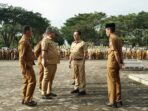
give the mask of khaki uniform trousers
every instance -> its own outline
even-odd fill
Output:
[[[39,74],[39,81],[38,79],[39,83],[39,89],[41,89],[42,85],[43,76],[44,72],[44,68],[42,64],[38,64]]]
[[[35,89],[36,83],[36,79],[35,74],[33,68],[34,67],[30,67],[26,69],[26,73],[23,78],[24,82],[23,85],[24,83],[23,90],[23,99],[27,102],[31,101],[33,97],[33,94]]]
[[[57,64],[49,64],[51,65],[46,65],[48,66],[44,67],[44,73],[42,83],[42,95],[50,94],[52,91],[52,86],[55,75],[57,68]]]
[[[70,72],[72,76],[73,83],[75,83],[75,74],[73,70],[73,69],[72,67]]]
[[[74,89],[79,89],[81,91],[85,91],[86,82],[85,75],[85,64],[83,60],[73,60],[72,63],[72,71],[74,75],[75,80],[75,84]]]
[[[146,54],[146,59],[148,59],[148,51]]]
[[[107,80],[108,88],[108,94],[109,102],[112,103],[116,102],[121,101],[121,87],[119,73],[119,69],[117,68],[108,68]]]

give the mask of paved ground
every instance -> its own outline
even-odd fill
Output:
[[[18,62],[16,61],[0,61],[0,111],[148,111],[148,86],[138,83],[129,79],[128,76],[130,74],[136,74],[134,73],[143,74],[148,74],[148,71],[122,71],[121,73],[122,89],[122,94],[124,105],[122,108],[115,109],[106,107],[104,104],[107,99],[107,94],[106,73],[106,61],[87,61],[86,63],[87,91],[88,95],[84,97],[79,98],[72,95],[70,93],[73,87],[71,84],[71,76],[68,67],[68,61],[61,61],[61,63],[58,67],[54,83],[54,92],[58,94],[58,97],[53,99],[49,101],[42,100],[37,86],[36,88],[34,97],[37,102],[38,100],[38,106],[34,108],[26,107],[28,106],[21,105],[21,93],[22,77],[20,71],[18,67]],[[38,78],[37,70],[37,66],[35,66],[35,70]],[[148,61],[145,61],[145,64],[148,65]]]
[[[148,86],[148,74],[130,74],[129,77],[131,79],[141,83]]]

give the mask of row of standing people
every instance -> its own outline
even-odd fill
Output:
[[[18,58],[18,50],[16,49],[0,49],[0,60],[17,60]]]
[[[41,74],[39,78],[40,83],[39,87],[41,91],[42,99],[53,99],[51,98],[57,96],[56,94],[52,92],[52,86],[55,74],[57,69],[57,65],[60,61],[60,54],[56,44],[53,40],[55,36],[55,34],[54,29],[50,28],[47,28],[44,36],[42,40],[37,47],[38,47],[35,51],[35,55],[32,50],[31,45],[29,42],[29,38],[31,37],[32,32],[32,28],[29,26],[25,26],[24,29],[24,34],[19,43],[18,50],[19,48],[19,62],[24,80],[23,96],[22,103],[28,106],[36,106],[37,102],[33,101],[33,94],[35,89],[36,83],[36,79],[33,67],[35,58],[37,57],[38,59],[39,73]],[[115,33],[115,24],[113,23],[108,23],[110,24],[106,24],[106,34],[109,38],[108,58],[107,63],[107,78],[108,94],[108,98],[109,102],[105,104],[110,107],[117,107],[119,103],[122,107],[121,89],[120,76],[119,72],[123,67],[123,62],[122,43],[120,39],[119,39]],[[72,43],[70,50],[69,63],[69,67],[73,76],[74,86],[74,90],[71,91],[71,93],[76,95],[77,96],[82,96],[86,95],[86,88],[85,67],[85,60],[88,51],[85,43],[81,38],[81,32],[76,30],[73,34],[74,40]]]
[[[144,60],[148,59],[148,50],[144,50],[139,48],[137,49],[127,48],[123,48],[123,58],[126,59],[133,59]],[[88,46],[86,57],[86,59],[91,60],[98,60],[107,59],[108,56],[107,47],[101,48],[97,47],[89,48]],[[19,56],[18,54],[18,50],[16,49],[0,49],[0,60],[17,60]],[[67,47],[63,48],[62,46],[59,47],[60,55],[60,59],[68,60],[70,55],[70,48],[65,48]]]
[[[134,59],[143,60],[148,59],[148,50],[140,49],[141,48],[137,49],[132,49],[128,48],[127,50],[123,50],[123,55],[124,59]]]
[[[52,97],[56,97],[57,96],[56,94],[52,92],[52,86],[55,75],[57,69],[57,65],[60,61],[60,54],[57,45],[53,40],[54,40],[55,34],[54,29],[50,28],[47,28],[44,36],[42,40],[36,47],[39,47],[36,49],[35,47],[35,51],[34,53],[32,49],[29,40],[32,34],[32,28],[29,26],[25,26],[24,29],[24,33],[20,41],[19,42],[18,48],[19,52],[19,62],[23,77],[24,81],[22,104],[24,104],[28,106],[36,106],[37,104],[38,103],[33,100],[33,94],[35,89],[36,83],[36,79],[33,67],[34,63],[34,61],[36,58],[38,59],[39,73],[40,74],[39,79],[39,86],[41,93],[42,100],[43,99],[52,99]],[[79,96],[86,95],[85,88],[85,69],[84,64],[85,60],[84,53],[84,48],[83,50],[84,42],[80,40],[78,42],[73,42],[70,58],[71,56],[71,58],[69,62],[70,63],[69,67],[72,71],[74,76],[74,82],[75,82],[73,91],[70,92],[73,94],[77,94],[77,96]],[[78,31],[77,33],[76,31],[74,37],[79,37]]]
[[[133,59],[144,60],[148,59],[148,50],[139,49],[135,49],[127,48],[125,50],[124,46],[122,50],[123,52],[123,58],[126,59]],[[108,52],[106,47],[104,50],[101,50],[101,48],[89,48],[89,46],[87,51],[86,58],[86,59],[91,60],[98,60],[107,59],[108,55]],[[61,48],[60,51],[61,60],[62,59],[67,59],[68,61],[70,54],[70,47],[69,49],[65,49]]]

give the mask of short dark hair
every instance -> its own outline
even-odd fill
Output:
[[[115,32],[115,27],[116,27],[115,23],[109,23],[105,25],[105,28],[108,28],[112,31],[110,32]]]
[[[55,33],[55,29],[52,27],[47,27],[45,33],[52,33],[50,32]]]
[[[26,32],[31,30],[31,26],[29,25],[25,25],[23,28],[23,32],[25,35]]]
[[[73,32],[77,32],[79,36],[80,34],[81,36],[81,31],[80,30],[77,30]]]

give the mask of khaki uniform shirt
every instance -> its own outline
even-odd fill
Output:
[[[115,53],[117,53],[121,59],[120,62],[122,63],[123,62],[122,57],[122,42],[116,35],[112,35],[111,37],[110,35],[109,43],[108,56],[107,67],[114,68],[119,68],[119,66],[114,54]]]
[[[43,39],[41,45],[42,51],[46,51],[47,53],[47,64],[56,64],[60,62],[60,55],[57,44],[51,39],[46,37],[44,38]]]
[[[81,41],[77,43],[74,41],[71,46],[70,52],[71,54],[69,55],[73,58],[71,59],[83,59],[84,57],[84,52],[88,51],[87,50],[87,48],[84,41]]]
[[[19,54],[19,63],[22,69],[23,68],[28,68],[33,66],[31,65],[35,65],[34,64],[35,57],[33,52],[32,49],[31,45],[28,40],[25,39],[25,35],[24,35],[19,42],[18,48]]]

